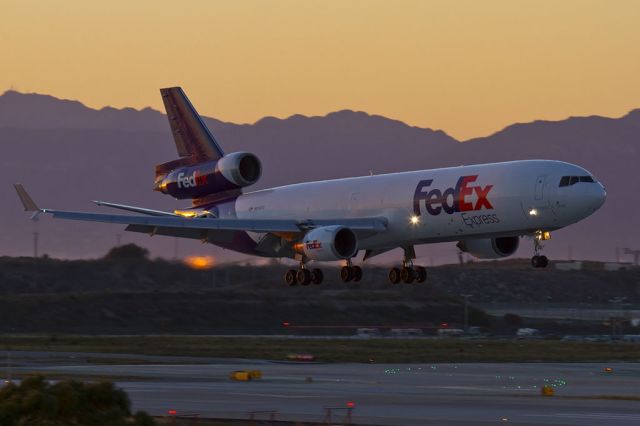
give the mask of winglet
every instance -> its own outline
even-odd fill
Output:
[[[14,184],[14,187],[24,207],[25,211],[34,212],[38,212],[42,210],[37,206],[33,200],[24,188],[22,184]]]

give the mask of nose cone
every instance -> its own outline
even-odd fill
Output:
[[[598,183],[594,190],[590,191],[589,198],[590,206],[593,212],[597,211],[604,203],[606,199],[607,194],[605,189],[602,185]]]

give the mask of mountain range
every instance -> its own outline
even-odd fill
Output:
[[[358,111],[344,110],[313,117],[294,115],[285,119],[266,117],[252,124],[234,124],[207,117],[205,121],[227,152],[246,150],[257,154],[263,162],[263,177],[254,189],[303,181],[531,158],[554,159],[576,163],[590,170],[607,188],[608,198],[602,209],[584,221],[555,233],[545,249],[551,258],[614,260],[617,248],[640,246],[640,227],[635,222],[640,216],[640,201],[637,196],[638,185],[631,172],[639,166],[640,108],[618,118],[594,116],[513,124],[489,136],[460,141],[442,131],[410,126],[400,121]],[[0,195],[3,201],[0,255],[30,255],[33,251],[32,234],[38,231],[40,253],[63,258],[88,258],[101,256],[117,242],[134,242],[150,249],[153,255],[169,258],[199,253],[212,254],[222,260],[242,260],[246,257],[191,241],[124,233],[121,226],[58,221],[46,217],[34,225],[22,210],[11,184],[17,181],[25,184],[38,204],[49,208],[106,211],[89,202],[98,199],[172,210],[186,205],[153,191],[153,165],[178,158],[165,115],[153,109],[112,108],[92,109],[79,102],[59,99],[51,96],[7,91],[0,98]],[[420,247],[417,254],[423,264],[447,262],[457,259],[455,246],[451,243]],[[524,239],[517,255],[529,258],[533,245]],[[399,260],[400,254],[394,252],[382,261]]]

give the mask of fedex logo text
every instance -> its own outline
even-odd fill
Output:
[[[202,185],[206,184],[206,175],[202,174],[203,175],[197,175],[195,171],[190,175],[188,175],[183,172],[179,172],[177,179],[177,184],[178,188],[189,188],[194,187],[198,185]]]
[[[322,243],[316,240],[309,242],[306,243],[306,247],[308,250],[312,250],[321,249],[322,247]]]
[[[475,211],[484,209],[494,209],[488,198],[488,194],[494,185],[478,186],[469,185],[477,180],[478,175],[460,176],[454,188],[448,188],[443,191],[439,189],[434,189],[428,190],[434,179],[425,180],[421,180],[418,184],[415,190],[413,203],[414,209],[414,214],[421,215],[421,202],[424,202],[426,210],[430,215],[438,215],[443,211],[448,214],[452,214],[456,212]],[[473,200],[474,193],[476,196],[475,204]]]

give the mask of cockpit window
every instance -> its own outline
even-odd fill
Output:
[[[595,181],[592,176],[563,176],[560,181],[559,186],[560,187],[571,186],[579,182],[590,183],[594,183]]]

